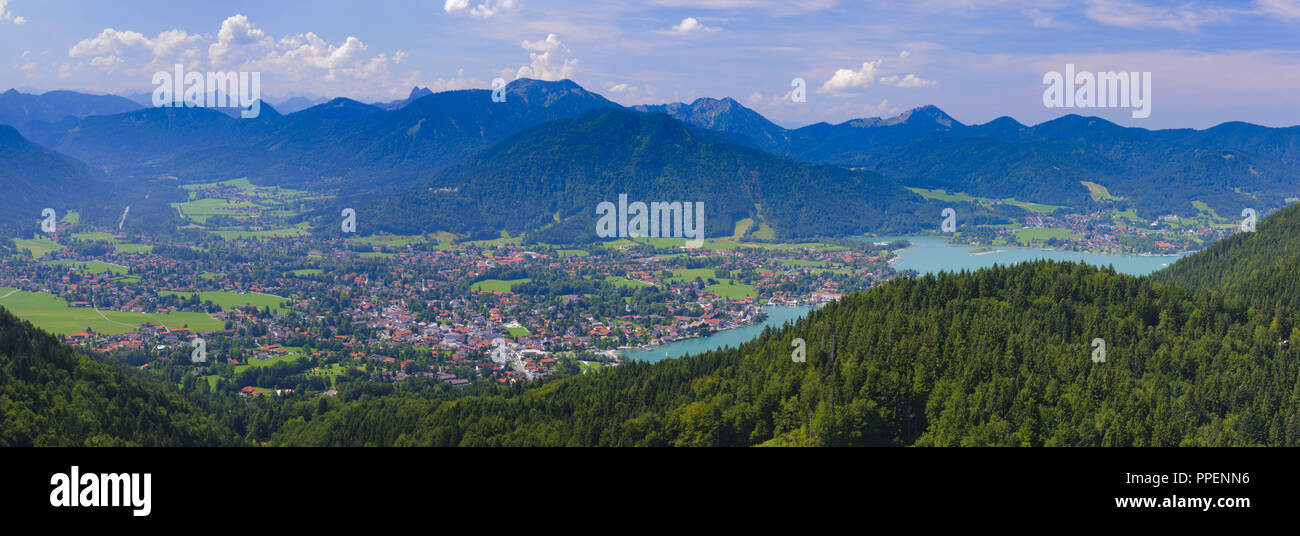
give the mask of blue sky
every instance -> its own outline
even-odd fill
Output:
[[[698,97],[732,97],[785,126],[895,114],[919,105],[936,104],[962,122],[980,123],[1006,114],[1031,125],[1072,111],[1145,128],[1206,127],[1233,119],[1280,127],[1300,123],[1300,0],[1244,0],[1233,2],[1138,0],[908,0],[643,0],[639,1],[453,0],[296,1],[0,0],[0,87],[30,90],[71,89],[106,92],[151,90],[151,74],[180,61],[189,70],[245,70],[262,72],[263,93],[273,100],[296,94],[346,96],[369,102],[404,97],[414,84],[438,90],[487,87],[495,77],[569,78],[622,104],[688,101]],[[1123,109],[1048,109],[1042,103],[1044,72],[1063,71],[1068,62],[1081,71],[1150,71],[1153,79],[1152,114],[1139,120]],[[807,102],[795,103],[786,97],[796,76],[807,81]]]

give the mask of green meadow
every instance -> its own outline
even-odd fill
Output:
[[[127,244],[117,244],[114,246],[117,251],[128,253],[152,253],[153,247],[148,245],[129,243]]]
[[[105,262],[99,261],[80,262],[66,259],[51,261],[43,261],[47,264],[52,265],[72,266],[83,272],[94,274],[110,272],[116,275],[125,275],[128,271],[127,267]]]
[[[0,307],[4,307],[22,319],[28,321],[41,328],[59,335],[64,335],[90,328],[99,333],[114,334],[132,331],[144,323],[156,323],[172,328],[189,327],[192,332],[216,331],[224,328],[224,323],[200,312],[176,312],[164,315],[114,311],[96,311],[90,307],[70,307],[62,298],[46,293],[18,291],[7,287],[0,287]]]
[[[116,236],[110,233],[104,232],[84,232],[82,233],[74,233],[70,236],[78,240],[87,241],[100,241],[113,243],[117,242]]]
[[[197,293],[201,302],[209,301],[221,307],[223,311],[231,311],[235,308],[242,305],[253,305],[260,309],[268,306],[274,314],[282,314],[287,310],[279,305],[285,298],[271,295],[248,293],[241,294],[236,292],[226,291],[183,292],[173,291],[164,291],[159,294],[168,295],[176,295],[186,298]]]
[[[471,290],[475,292],[510,292],[512,287],[516,284],[531,282],[530,278],[522,278],[524,279],[507,280],[489,279],[477,282],[471,286]]]
[[[49,253],[63,249],[64,246],[46,239],[35,238],[37,239],[13,239],[18,250],[26,250],[31,254],[33,258],[40,258]]]

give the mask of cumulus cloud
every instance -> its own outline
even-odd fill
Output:
[[[875,82],[878,73],[878,69],[882,62],[878,59],[863,63],[860,69],[838,69],[831,78],[824,83],[818,91],[822,93],[844,94],[853,90],[866,88]]]
[[[470,0],[445,0],[444,7],[445,12],[453,14],[467,14],[473,17],[486,19],[503,12],[513,9],[516,5],[516,0],[486,0],[475,5],[471,6]]]
[[[24,17],[16,15],[11,11],[7,7],[9,0],[0,0],[0,22],[10,22],[16,25],[21,25],[26,23],[26,19]]]
[[[1088,5],[1083,11],[1084,15],[1096,22],[1107,25],[1129,28],[1162,28],[1183,31],[1195,30],[1201,25],[1213,22],[1219,22],[1226,19],[1226,12],[1217,8],[1197,8],[1189,4],[1175,7],[1158,7],[1134,1],[1122,0],[1089,0]]]
[[[69,57],[87,60],[92,65],[111,72],[124,63],[131,62],[129,72],[142,72],[148,70],[160,70],[173,63],[197,64],[201,62],[201,53],[197,46],[202,40],[202,36],[175,29],[162,32],[153,38],[134,31],[120,31],[113,28],[106,28],[94,37],[83,39],[70,48]]]
[[[936,81],[920,79],[913,74],[908,74],[904,76],[894,75],[881,78],[880,81],[882,84],[893,85],[902,88],[907,88],[928,87],[937,85]]]
[[[523,41],[521,47],[529,51],[530,64],[519,67],[515,73],[515,78],[529,78],[552,81],[571,78],[577,67],[578,59],[570,57],[572,52],[561,42],[556,34],[550,33],[545,39],[537,41]]]
[[[697,19],[693,17],[686,17],[679,24],[672,26],[671,30],[676,33],[683,34],[701,32],[713,32],[718,31],[722,28],[716,27],[710,27],[703,24]]]
[[[260,52],[264,53],[274,48],[274,41],[270,38],[259,28],[254,27],[245,15],[237,14],[223,21],[217,35],[217,41],[208,47],[209,57],[214,64],[218,65],[239,64],[252,58]]]
[[[181,64],[189,71],[209,70],[263,72],[279,83],[312,82],[317,90],[364,95],[388,94],[398,90],[401,84],[389,68],[406,60],[407,53],[398,50],[391,55],[370,52],[364,42],[352,35],[333,44],[312,32],[275,37],[261,29],[245,15],[236,14],[222,21],[215,35],[192,34],[175,28],[151,37],[135,31],[106,28],[97,35],[80,41],[69,49],[68,56],[76,62],[60,68],[60,76],[64,77],[87,66],[106,72],[136,76],[146,73],[171,70],[174,64]]]
[[[875,84],[905,88],[914,88],[938,86],[938,81],[922,79],[913,74],[882,74],[882,65],[886,62],[880,58],[864,62],[859,69],[837,69],[831,78],[824,83],[816,92],[821,93],[827,93],[839,96],[855,96],[860,94],[856,91],[867,88]],[[897,62],[906,62],[911,56],[910,51],[904,50],[898,54]]]
[[[607,90],[612,93],[622,94],[631,93],[636,93],[638,90],[637,86],[624,83],[620,83],[608,86]]]

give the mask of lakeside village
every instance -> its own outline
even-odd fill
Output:
[[[1063,211],[1033,213],[1024,217],[1023,224],[999,226],[979,226],[974,231],[963,233],[953,241],[976,246],[1040,247],[1069,251],[1132,254],[1145,256],[1158,255],[1171,255],[1196,251],[1211,243],[1237,232],[1237,223],[1210,217],[1186,218],[1171,214],[1160,216],[1149,222],[1131,213],[1121,213],[1111,210],[1085,213],[1070,213]]]
[[[508,384],[559,374],[584,373],[619,364],[622,350],[665,344],[760,322],[765,305],[817,305],[882,283],[894,275],[888,264],[899,244],[883,245],[862,241],[831,244],[737,246],[733,241],[723,249],[658,248],[625,240],[592,246],[591,251],[497,241],[445,245],[428,238],[320,239],[304,236],[206,240],[201,243],[165,242],[99,230],[70,234],[64,224],[62,240],[44,241],[47,252],[16,248],[0,257],[0,296],[0,305],[77,345],[164,375],[187,388],[258,396],[303,390],[331,395],[361,383],[400,385],[420,382],[457,387],[480,381]],[[194,363],[191,343],[197,337],[205,342],[204,362]]]

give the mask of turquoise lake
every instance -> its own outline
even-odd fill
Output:
[[[1133,275],[1146,275],[1171,264],[1182,256],[1148,256],[1125,254],[1092,253],[1024,248],[994,248],[994,252],[982,253],[971,253],[979,247],[949,245],[946,238],[929,236],[914,237],[873,237],[865,239],[874,242],[886,242],[902,239],[911,242],[913,246],[899,252],[899,258],[892,266],[899,271],[911,269],[923,274],[945,271],[975,270],[995,265],[1010,265],[1032,260],[1048,260],[1082,262],[1098,266],[1113,266],[1117,272]]]
[[[1073,252],[1027,248],[994,248],[993,252],[973,253],[978,247],[949,245],[946,238],[927,236],[914,237],[873,237],[865,239],[874,242],[886,242],[902,239],[907,240],[914,245],[898,252],[899,257],[893,264],[894,269],[900,271],[911,269],[923,274],[945,271],[976,270],[997,265],[1008,265],[1039,259],[1080,262],[1101,266],[1113,266],[1117,272],[1133,275],[1145,275],[1169,265],[1182,256],[1143,256],[1139,255]],[[760,335],[767,324],[777,327],[786,322],[797,320],[807,314],[811,307],[780,306],[767,306],[768,317],[764,322],[751,326],[723,331],[707,337],[685,340],[646,350],[635,350],[623,352],[631,359],[653,362],[668,358],[700,353],[724,347],[735,347]]]

